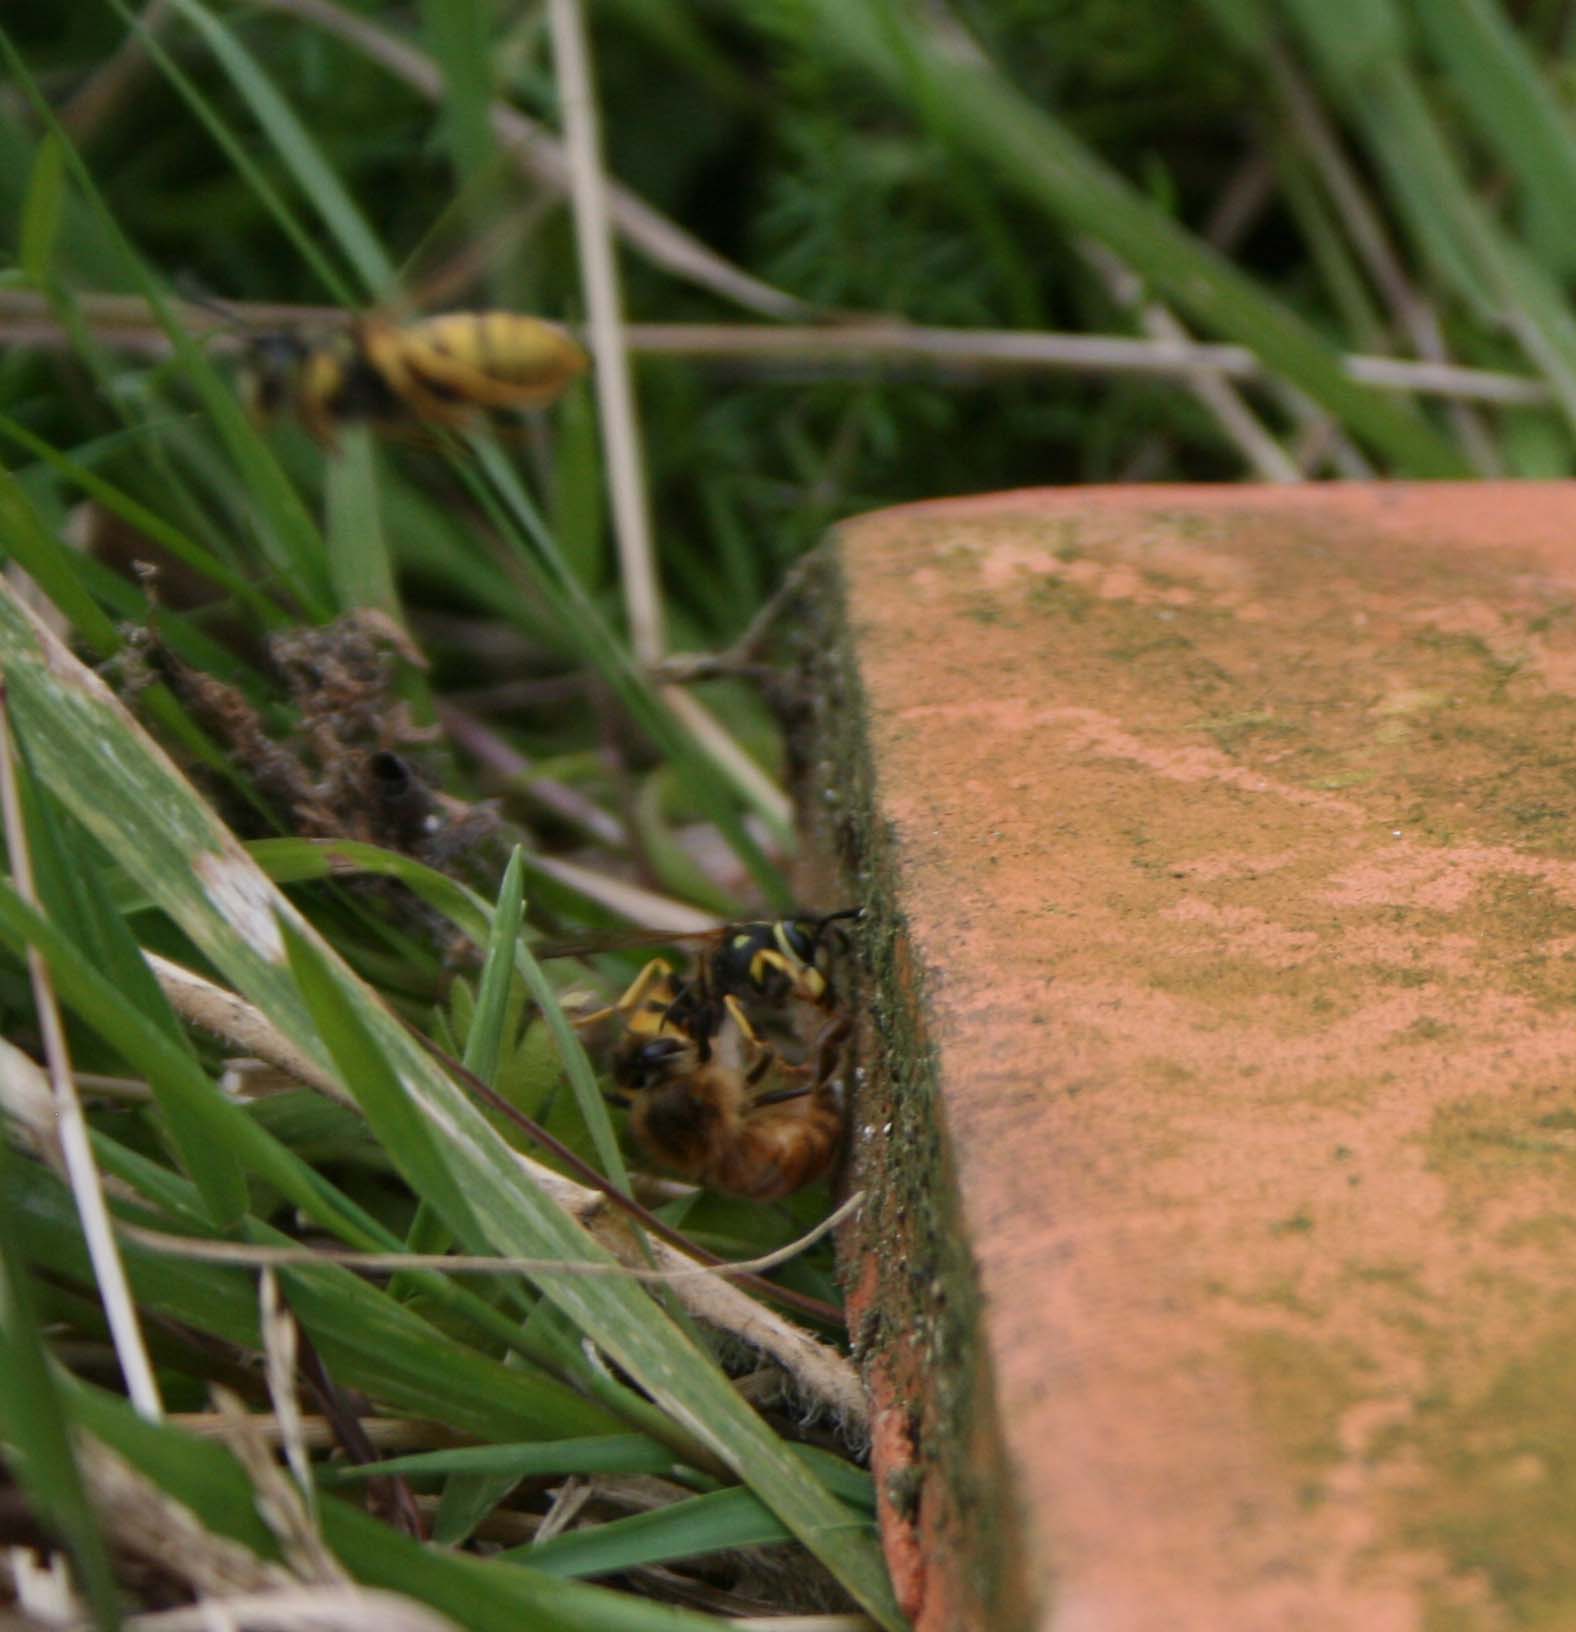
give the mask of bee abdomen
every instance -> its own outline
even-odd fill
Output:
[[[842,1134],[842,1118],[833,1095],[818,1093],[814,1098],[759,1110],[746,1116],[733,1139],[715,1151],[713,1161],[702,1180],[720,1191],[749,1199],[765,1201],[787,1197],[822,1175],[830,1164]]]

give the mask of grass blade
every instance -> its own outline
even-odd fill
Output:
[[[1564,277],[1576,268],[1576,247],[1570,227],[1576,216],[1576,134],[1529,49],[1498,6],[1486,0],[1415,0],[1413,11],[1428,46],[1458,92],[1482,142],[1494,152],[1500,164],[1520,181],[1528,213],[1529,238],[1537,261],[1550,276]]]
[[[398,624],[403,620],[383,519],[378,453],[371,430],[364,426],[342,428],[337,455],[326,463],[324,482],[327,542],[331,577],[340,607],[347,611],[366,607],[384,612]]]
[[[1466,464],[1422,420],[1347,377],[1333,348],[1246,275],[1168,218],[1050,116],[1028,102],[982,58],[946,50],[923,20],[888,1],[853,7],[836,0],[756,0],[753,11],[871,75],[900,98],[926,108],[948,140],[990,165],[1004,182],[1070,229],[1104,242],[1200,326],[1248,345],[1269,369],[1296,385],[1404,471],[1419,475],[1466,475]]]
[[[69,1544],[78,1580],[88,1600],[95,1624],[107,1632],[119,1625],[119,1596],[110,1559],[80,1477],[70,1443],[66,1414],[42,1335],[17,1215],[8,1206],[0,1208],[0,1420],[12,1470],[40,1516],[53,1525]],[[0,1140],[0,1186],[11,1195],[11,1170],[17,1160]]]
[[[63,146],[52,134],[39,145],[23,202],[18,257],[30,283],[41,287],[48,281],[65,198],[65,172]]]
[[[114,698],[0,587],[0,661],[37,744],[39,775],[68,809],[123,861],[126,871],[224,975],[306,1053],[327,1066],[331,1052],[318,1032],[318,1017],[330,1019],[355,1052],[382,1055],[362,1104],[380,1140],[407,1178],[430,1181],[435,1206],[468,1249],[524,1257],[614,1262],[558,1205],[522,1182],[514,1155],[492,1127],[277,892]],[[686,1337],[642,1288],[620,1276],[536,1276],[542,1293],[667,1413],[678,1430],[750,1486],[884,1628],[902,1626],[878,1551],[866,1537],[848,1532],[845,1509],[759,1419],[709,1357]],[[292,963],[310,970],[311,1002],[293,975]],[[96,749],[101,740],[114,743],[108,762]]]
[[[170,0],[174,6],[203,39],[253,113],[268,138],[272,152],[286,166],[370,294],[382,297],[393,285],[395,270],[377,237],[321,152],[315,139],[253,57],[230,30],[195,0]],[[193,94],[168,57],[143,29],[143,36],[163,67],[191,99]],[[330,273],[322,281],[338,303],[353,304],[339,279]],[[323,266],[309,239],[291,231],[306,259]],[[232,149],[231,159],[256,182],[256,172]]]

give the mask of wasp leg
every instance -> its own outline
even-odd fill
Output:
[[[621,997],[611,1004],[589,1014],[573,1017],[572,1024],[578,1028],[593,1025],[615,1016],[623,1016],[639,1008],[654,985],[672,978],[672,967],[666,960],[658,958],[647,963]]]
[[[757,1051],[769,1047],[760,1038],[738,998],[731,994],[723,996],[723,1005],[729,1017],[733,1020],[746,1044],[753,1050]]]
[[[774,1066],[785,1073],[802,1074],[807,1068],[790,1064],[783,1060],[778,1050],[758,1034],[737,997],[729,993],[723,999],[723,1006],[737,1028],[748,1051],[748,1062],[745,1067],[745,1079],[752,1087],[761,1081]]]

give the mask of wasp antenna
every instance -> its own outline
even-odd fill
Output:
[[[186,276],[177,276],[173,283],[177,293],[183,303],[196,306],[211,312],[223,319],[226,325],[234,330],[244,333],[250,332],[250,325],[232,305],[204,291]]]
[[[855,906],[844,909],[840,909],[814,920],[817,928],[845,919],[858,919],[863,917],[865,910],[864,906]]]

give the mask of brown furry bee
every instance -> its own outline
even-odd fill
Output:
[[[393,433],[466,425],[491,411],[539,407],[554,401],[589,365],[585,352],[563,329],[540,319],[506,311],[448,313],[400,323],[372,315],[355,318],[339,331],[320,336],[289,330],[253,335],[246,344],[249,406],[263,420],[289,409],[319,442],[332,446],[337,426],[360,422]]]
[[[779,1199],[808,1184],[828,1168],[843,1132],[843,1113],[836,1072],[849,1031],[824,964],[828,927],[858,910],[824,916],[737,924],[696,937],[709,943],[690,979],[680,980],[667,960],[653,959],[615,1003],[576,1019],[584,1027],[617,1015],[626,1029],[611,1062],[617,1097],[629,1106],[631,1131],[651,1154],[683,1175],[725,1193],[761,1200]],[[745,1000],[780,1006],[792,999],[831,1013],[814,1046],[812,1063],[790,1064],[756,1029]],[[539,955],[566,955],[607,948],[605,943],[537,949]]]
[[[644,1004],[630,1016],[628,1034],[614,1055],[613,1076],[621,1097],[630,1105],[630,1127],[637,1141],[655,1158],[685,1177],[726,1194],[764,1202],[788,1196],[821,1176],[832,1162],[845,1125],[836,1072],[849,1026],[840,1016],[822,1030],[813,1065],[790,1066],[730,1011],[713,1033],[699,1040],[674,1024],[671,1016],[684,997],[670,973],[651,981]],[[789,1086],[772,1086],[786,1077],[809,1078]]]

